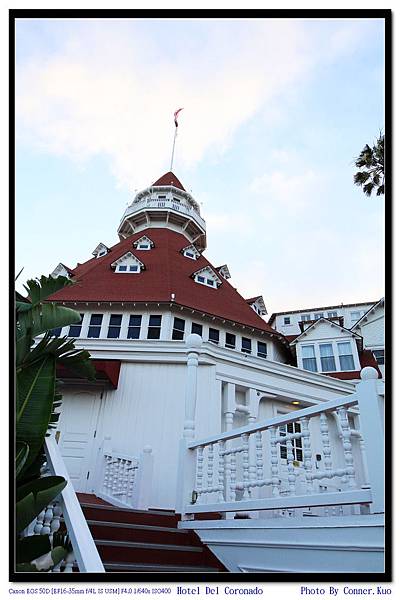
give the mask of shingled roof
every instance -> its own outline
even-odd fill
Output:
[[[243,297],[224,279],[218,289],[196,283],[191,276],[196,271],[207,266],[217,271],[202,254],[195,262],[181,254],[181,249],[188,245],[188,240],[184,235],[165,228],[149,228],[121,241],[111,248],[108,254],[100,258],[93,258],[75,268],[74,273],[75,284],[65,287],[54,294],[48,299],[59,302],[170,302],[174,293],[174,303],[240,324],[270,333],[287,344],[284,336],[272,328],[251,308]],[[129,250],[145,264],[145,270],[140,273],[130,274],[115,273],[111,267],[112,263]],[[133,247],[134,242],[145,234],[154,242],[154,249],[141,252]]]
[[[186,191],[182,184],[176,176],[170,171],[165,174],[161,177],[154,183],[153,182],[153,186],[169,186],[171,185],[184,191]]]

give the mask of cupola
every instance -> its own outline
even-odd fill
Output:
[[[162,176],[151,186],[137,193],[132,202],[125,211],[118,229],[118,234],[121,240],[148,228],[168,228],[183,234],[191,244],[195,245],[201,253],[206,247],[206,227],[204,219],[200,216],[200,207],[190,193],[186,191],[179,179],[170,171]]]

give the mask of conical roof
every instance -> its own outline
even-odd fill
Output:
[[[92,258],[74,269],[75,284],[65,287],[54,294],[48,299],[59,302],[157,302],[170,303],[173,298],[174,303],[209,315],[218,317],[234,323],[244,325],[274,334],[278,339],[285,339],[277,332],[260,317],[256,313],[230,283],[223,278],[218,288],[213,288],[194,282],[193,274],[207,266],[218,276],[218,270],[202,255],[195,261],[182,255],[182,250],[188,246],[188,239],[178,232],[164,228],[148,228],[125,239],[113,246],[108,253],[100,258]],[[144,264],[144,270],[134,274],[116,273],[110,265],[129,251]],[[134,242],[140,239],[144,234],[155,244],[151,250],[141,251],[134,247]]]
[[[182,184],[172,171],[170,171],[166,173],[156,181],[153,185],[154,186],[169,186],[171,185],[184,191],[186,191]]]

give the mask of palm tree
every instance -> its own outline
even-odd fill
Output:
[[[380,133],[379,137],[372,149],[367,143],[354,164],[362,170],[358,171],[354,176],[354,183],[359,186],[362,186],[363,191],[367,196],[371,196],[372,191],[376,191],[376,196],[384,195],[384,144],[385,138],[384,134]]]

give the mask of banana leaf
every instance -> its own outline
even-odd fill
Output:
[[[17,373],[18,388],[17,405],[17,419],[16,436],[17,442],[24,442],[29,445],[29,454],[22,470],[26,469],[35,459],[42,447],[53,409],[53,404],[55,393],[55,357],[46,354],[42,361],[28,367]]]
[[[41,302],[59,290],[67,286],[72,285],[72,281],[65,277],[61,276],[54,278],[50,276],[45,276],[43,274],[40,278],[28,280],[24,287],[28,293],[31,303],[35,305]]]
[[[18,533],[22,532],[40,513],[44,509],[53,501],[64,488],[67,483],[63,477],[57,476],[50,476],[34,480],[17,488],[16,519],[16,529]]]
[[[16,547],[16,559],[17,563],[29,563],[33,560],[51,551],[51,546],[49,536],[45,535],[34,535],[17,540]]]
[[[22,441],[18,441],[16,445],[16,450],[15,467],[16,476],[17,478],[23,468],[28,457],[29,451],[29,445]]]

